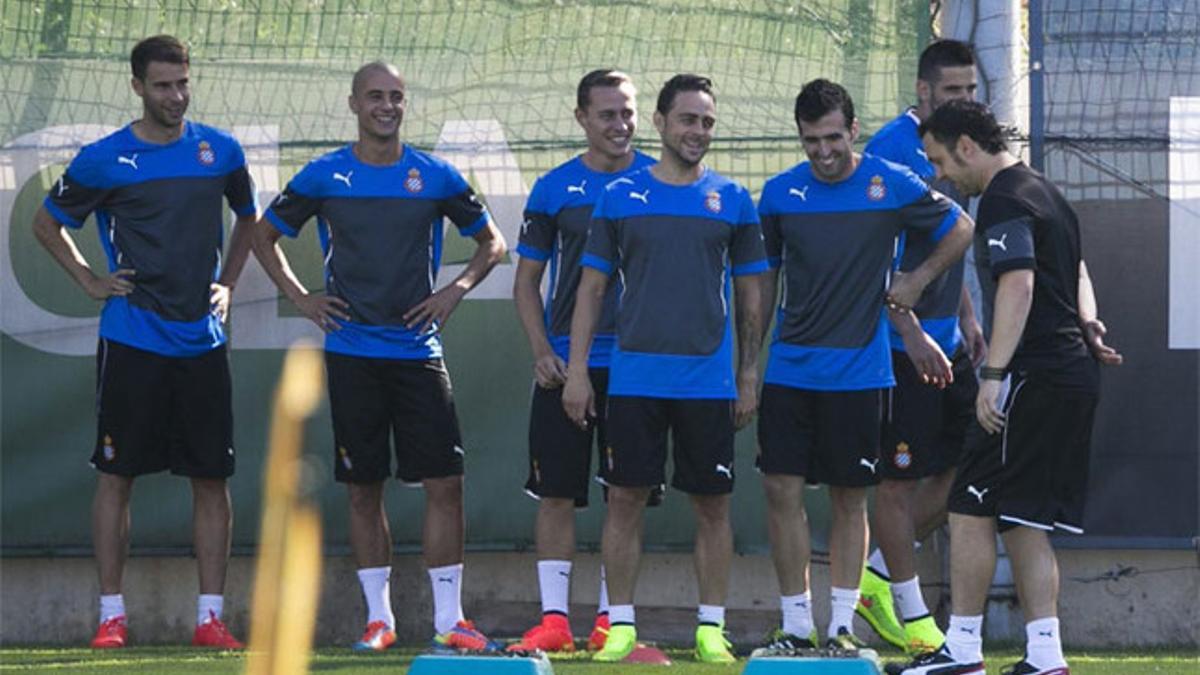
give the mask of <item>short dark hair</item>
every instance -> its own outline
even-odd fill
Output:
[[[577,107],[582,110],[586,110],[590,105],[590,94],[592,89],[598,87],[617,87],[624,83],[629,83],[632,87],[632,80],[629,75],[616,69],[605,68],[591,71],[584,76],[580,81],[577,88]]]
[[[989,108],[983,103],[965,100],[954,100],[946,103],[935,110],[919,127],[919,135],[923,137],[928,134],[952,152],[961,136],[965,135],[973,140],[988,154],[995,155],[1008,149],[1005,139],[1006,130],[997,120]]]
[[[682,92],[694,91],[706,93],[715,100],[712,80],[703,76],[685,73],[676,75],[666,82],[659,93],[656,106],[656,111],[665,116],[667,115],[677,95]]]
[[[132,73],[134,77],[144,81],[149,63],[154,62],[161,62],[184,65],[189,65],[189,57],[187,47],[179,40],[173,36],[164,34],[146,38],[137,43],[131,52],[130,59]]]
[[[836,110],[841,110],[845,119],[845,125],[849,129],[855,118],[854,104],[848,91],[841,85],[825,79],[816,79],[806,83],[795,99],[794,116],[798,129],[801,121],[812,123]]]
[[[924,49],[919,59],[918,70],[918,79],[930,83],[935,83],[940,79],[941,69],[945,67],[975,66],[976,62],[974,53],[971,46],[965,42],[949,39],[944,39],[933,42]]]

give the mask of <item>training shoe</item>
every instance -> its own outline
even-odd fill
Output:
[[[396,635],[393,629],[388,626],[386,622],[377,620],[369,623],[361,639],[351,646],[352,650],[361,652],[374,651],[384,651],[396,642]]]
[[[961,662],[952,657],[944,644],[940,649],[918,656],[907,664],[889,664],[885,672],[889,675],[985,675],[985,667],[983,662]]]
[[[736,657],[731,653],[732,644],[726,639],[722,626],[703,624],[697,627],[695,635],[695,649],[694,654],[697,661],[704,663],[722,663],[727,664],[736,662]]]
[[[574,639],[566,616],[560,614],[543,614],[542,622],[525,632],[521,640],[507,647],[507,651],[517,651],[528,652],[538,650],[545,652],[573,652],[575,648]]]
[[[860,596],[855,612],[863,618],[882,639],[900,649],[907,649],[907,640],[903,628],[897,620],[889,581],[868,567],[864,567],[859,588]]]
[[[794,634],[785,632],[782,628],[777,628],[771,632],[763,643],[754,651],[793,651],[805,649],[818,649],[818,637],[815,628],[807,638],[801,637]]]
[[[838,629],[836,636],[827,638],[825,646],[829,648],[850,651],[855,651],[863,648],[866,646],[864,642],[844,627]]]
[[[456,623],[449,631],[433,636],[433,648],[443,650],[485,651],[489,652],[501,650],[502,646],[487,638],[484,634],[477,630],[471,621],[463,619]]]
[[[1024,658],[1019,662],[1011,665],[1001,670],[1001,675],[1070,675],[1069,669],[1066,665],[1053,667],[1046,669],[1040,669],[1030,664]]]
[[[192,646],[234,650],[244,649],[244,644],[234,638],[226,626],[216,615],[213,611],[209,609],[209,619],[195,628],[192,641]]]
[[[593,660],[601,662],[617,662],[622,661],[631,654],[637,645],[637,635],[635,626],[628,624],[618,624],[610,627],[604,646],[593,655]]]
[[[937,626],[932,616],[926,616],[920,619],[905,622],[904,627],[906,638],[906,651],[911,657],[935,651],[946,641],[943,633]]]
[[[604,648],[610,629],[610,621],[607,613],[601,613],[596,615],[595,621],[591,632],[588,639],[587,646],[587,651],[598,651]]]
[[[92,649],[104,649],[121,648],[126,645],[127,637],[127,627],[125,615],[119,615],[102,622],[98,626],[96,633],[90,644]]]

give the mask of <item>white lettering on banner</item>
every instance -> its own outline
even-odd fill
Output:
[[[88,123],[50,127],[18,137],[0,149],[0,262],[0,331],[22,343],[49,353],[78,356],[94,354],[99,319],[62,316],[39,306],[21,287],[12,265],[11,228],[29,225],[11,221],[19,190],[46,167],[68,164],[81,147],[113,132],[116,128]],[[444,125],[434,153],[455,165],[465,176],[473,179],[511,249],[515,248],[528,190],[498,120],[451,121]],[[279,316],[279,294],[254,257],[250,257],[235,289],[231,310],[231,347],[238,349],[284,349],[300,337],[320,340],[321,331],[305,318]],[[280,190],[278,126],[237,126],[232,131],[242,144],[261,204],[264,209]],[[513,264],[501,264],[465,300],[510,298],[515,268]],[[445,265],[439,278],[442,285],[459,274],[465,265]]]
[[[1169,236],[1168,349],[1200,349],[1200,305],[1196,301],[1196,290],[1200,288],[1200,97],[1171,97],[1170,102],[1169,198]]]
[[[49,353],[81,356],[95,353],[99,316],[83,318],[63,316],[46,310],[27,295],[17,279],[12,262],[11,227],[28,227],[30,223],[12,223],[17,197],[22,187],[46,167],[69,162],[83,145],[93,142],[114,131],[114,127],[91,124],[77,124],[51,127],[20,136],[0,148],[0,171],[12,178],[0,185],[0,330],[21,343]],[[45,265],[56,265],[47,254]]]

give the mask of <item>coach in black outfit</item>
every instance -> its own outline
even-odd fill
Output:
[[[1019,599],[1026,618],[1027,645],[1025,657],[1004,673],[1055,675],[1069,674],[1062,652],[1057,615],[1058,567],[1047,535],[1056,529],[1082,534],[1092,426],[1099,389],[1098,362],[1117,366],[1122,357],[1103,342],[1105,327],[1096,318],[1095,296],[1082,259],[1079,223],[1074,211],[1056,187],[1008,152],[999,123],[983,104],[958,100],[942,106],[919,127],[929,161],[965,195],[981,194],[977,222],[986,239],[990,272],[996,283],[989,350],[976,403],[977,419],[949,499],[952,552],[952,616],[943,649],[913,661],[904,674],[983,673],[981,626],[987,592],[996,561],[995,534],[998,527],[1012,561]]]

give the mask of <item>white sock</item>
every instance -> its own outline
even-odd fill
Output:
[[[710,625],[723,626],[725,618],[725,608],[721,606],[699,604],[697,618],[699,624],[704,625],[706,624]]]
[[[570,579],[572,562],[568,560],[538,560],[537,567],[543,613],[554,612],[568,615],[568,610]]]
[[[847,632],[853,634],[853,619],[855,608],[859,598],[859,592],[858,588],[851,589],[831,587],[831,619],[827,633],[827,637],[837,637],[840,628],[845,628]]]
[[[605,566],[600,565],[599,595],[597,614],[605,614],[609,613],[609,601],[607,589]]]
[[[882,577],[886,579],[890,578],[888,568],[881,549],[875,548],[870,554],[867,562],[870,569],[874,571]]]
[[[624,624],[635,625],[635,612],[633,604],[627,605],[611,605],[609,609],[610,624]]]
[[[1067,666],[1062,650],[1058,617],[1049,617],[1029,622],[1026,626],[1027,643],[1026,650],[1026,660],[1029,664],[1041,669]]]
[[[787,596],[781,596],[780,601],[782,616],[782,631],[803,638],[808,638],[813,631],[814,623],[812,613],[810,592],[806,591],[800,594]]]
[[[926,617],[930,614],[922,595],[918,576],[914,576],[911,580],[899,583],[895,582],[891,583],[891,591],[901,618],[905,622]]]
[[[463,567],[462,563],[428,569],[433,595],[435,633],[439,634],[447,632],[460,621],[464,620],[461,602],[461,582]]]
[[[99,612],[100,624],[115,617],[125,616],[125,608],[122,594],[103,595],[99,595]]]
[[[201,594],[198,596],[197,609],[197,625],[201,625],[208,622],[213,619],[220,619],[223,611],[223,595],[217,594]]]
[[[390,599],[390,582],[391,566],[386,566],[368,568],[360,568],[357,573],[367,607],[367,624],[382,620],[391,629],[395,629],[395,621]]]
[[[946,633],[946,646],[953,658],[960,662],[967,663],[978,663],[983,661],[982,650],[982,631],[983,615],[963,616],[951,615]]]

